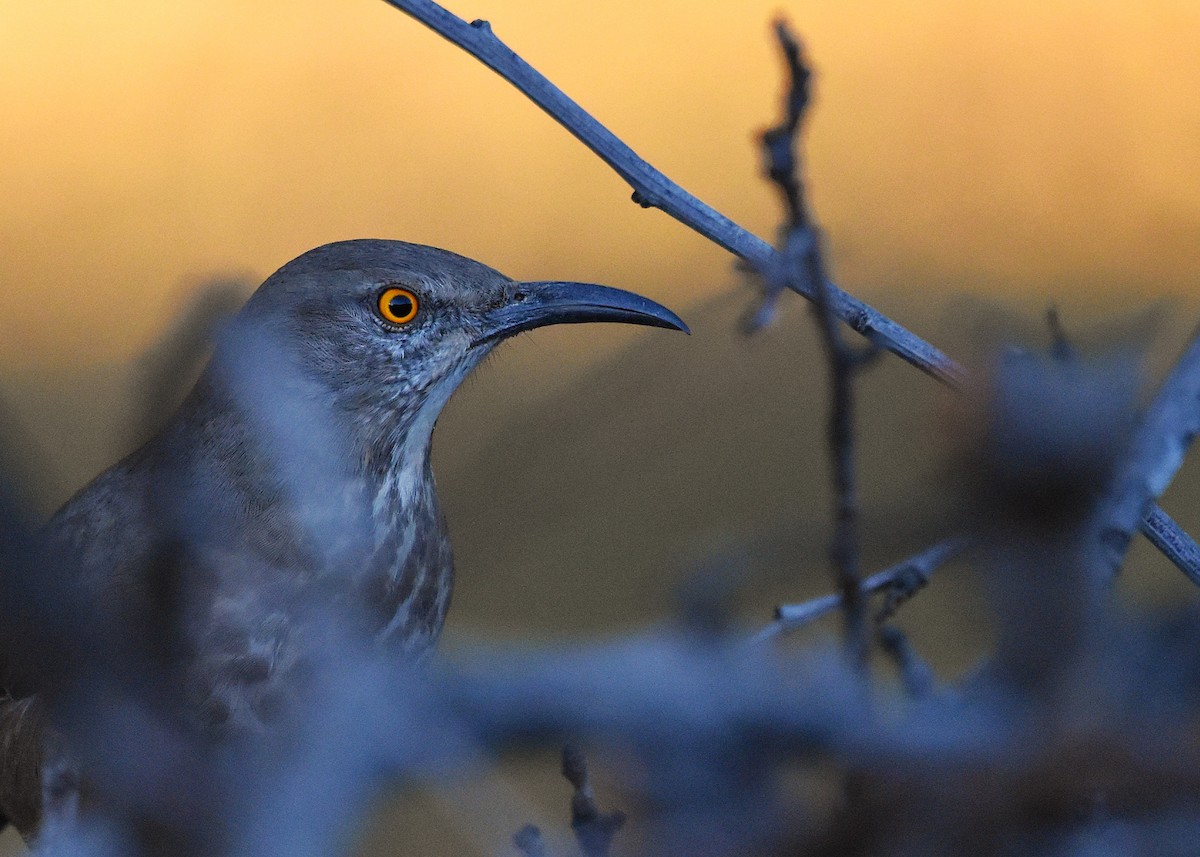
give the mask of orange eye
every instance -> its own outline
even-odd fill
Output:
[[[403,288],[393,287],[385,290],[380,294],[377,305],[380,316],[389,323],[400,325],[412,321],[418,313],[418,301],[415,293]]]

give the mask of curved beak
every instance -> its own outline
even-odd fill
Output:
[[[514,297],[510,302],[486,314],[482,333],[471,345],[480,345],[546,325],[596,322],[615,322],[645,325],[691,332],[686,324],[674,313],[660,304],[634,293],[605,286],[573,282],[547,281],[519,284]]]

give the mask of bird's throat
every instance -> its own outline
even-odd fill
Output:
[[[445,521],[439,504],[430,461],[433,430],[439,415],[470,366],[465,368],[426,391],[417,408],[396,414],[392,427],[371,452],[366,477],[371,485],[370,517],[375,540],[363,591],[371,614],[378,617],[378,638],[409,651],[422,651],[436,639],[444,619],[452,590],[453,557]]]

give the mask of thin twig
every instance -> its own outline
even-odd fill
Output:
[[[646,161],[496,37],[487,21],[466,22],[430,0],[385,0],[388,4],[400,9],[480,60],[511,83],[617,172],[634,190],[634,201],[645,207],[656,207],[762,271],[773,263],[775,250],[767,243],[689,193]],[[837,315],[857,332],[925,372],[948,384],[959,385],[965,377],[961,368],[938,349],[878,311],[830,284],[831,302]],[[807,283],[797,282],[792,286],[812,301],[815,296]]]
[[[1151,524],[1145,519],[1156,514],[1155,503],[1168,486],[1181,465],[1193,438],[1200,429],[1200,331],[1196,331],[1190,343],[1164,380],[1136,430],[1125,462],[1114,484],[1105,514],[1103,538],[1104,560],[1109,574],[1115,574],[1123,560],[1134,531],[1141,527],[1156,545],[1166,536],[1182,544],[1191,540],[1181,530],[1176,534],[1170,518],[1161,512]]]
[[[805,280],[811,293],[829,369],[830,407],[828,442],[833,468],[835,511],[835,529],[831,552],[844,615],[847,648],[853,662],[864,670],[868,663],[870,644],[865,595],[861,589],[859,519],[856,478],[856,448],[854,432],[854,382],[858,369],[865,364],[842,336],[840,320],[834,312],[820,248],[819,233],[808,212],[797,144],[798,133],[810,100],[811,69],[805,63],[800,45],[782,18],[773,25],[787,65],[789,82],[781,124],[764,131],[761,139],[768,176],[781,193],[788,219],[780,255],[786,267],[778,283],[772,286],[770,272],[765,272],[769,290],[799,280]]]
[[[679,186],[646,161],[495,36],[486,21],[465,22],[431,0],[384,0],[471,54],[518,89],[590,149],[634,188],[634,200],[643,206],[657,208],[747,262],[757,271],[770,267],[776,251],[770,245]],[[965,370],[942,351],[868,305],[830,284],[830,293],[835,313],[859,334],[926,373],[958,390],[966,379]],[[1172,539],[1182,541],[1190,538],[1169,519],[1161,522]],[[1200,577],[1200,565],[1182,567],[1187,574]],[[807,285],[797,280],[796,289]],[[1182,559],[1168,556],[1178,564]],[[1144,533],[1150,525],[1142,523]]]
[[[1200,585],[1200,547],[1161,507],[1155,506],[1143,521],[1141,529],[1154,546],[1187,575],[1194,584]]]
[[[939,543],[862,581],[862,590],[869,595],[902,585],[910,594],[925,584],[935,569],[965,549],[969,544],[969,539],[957,537]],[[776,609],[776,620],[752,637],[752,642],[757,643],[765,642],[787,632],[799,629],[838,609],[841,604],[841,594],[834,593],[798,604],[779,605]]]

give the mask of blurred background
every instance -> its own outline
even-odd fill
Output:
[[[435,462],[460,564],[446,642],[481,636],[534,639],[614,633],[669,618],[674,585],[705,557],[722,556],[749,580],[742,610],[764,621],[776,600],[824,592],[829,500],[823,442],[824,380],[815,334],[799,300],[787,301],[778,325],[748,340],[736,328],[754,293],[727,255],[660,213],[633,206],[622,180],[517,92],[467,55],[379,0],[3,2],[0,15],[0,396],[28,471],[31,500],[46,513],[137,441],[143,381],[174,320],[213,281],[247,291],[287,260],[322,242],[382,236],[444,246],[525,279],[585,279],[637,290],[672,306],[692,324],[695,336],[591,326],[544,330],[508,345],[467,383],[438,426]],[[1044,342],[1037,316],[1053,301],[1082,340],[1118,337],[1150,346],[1152,370],[1178,350],[1200,315],[1200,11],[1194,3],[1126,0],[988,3],[958,0],[775,2],[477,0],[448,6],[463,18],[488,18],[501,38],[669,176],[761,236],[771,238],[780,210],[760,176],[754,133],[776,120],[783,73],[768,23],[782,11],[805,39],[819,76],[807,143],[810,192],[838,283],[961,359],[1000,328]],[[954,508],[952,407],[931,381],[889,358],[863,381],[862,458],[867,567],[888,565],[947,532]],[[494,782],[402,801],[371,836],[381,848],[418,818],[432,825],[425,853],[488,853],[527,820],[565,823],[566,792],[548,758]],[[970,666],[988,632],[977,624],[977,589],[964,570],[951,570],[907,609],[915,642],[952,675]],[[1188,598],[1188,583],[1141,544],[1125,587],[1139,604]],[[1185,526],[1200,532],[1200,481],[1186,468],[1164,504]]]

